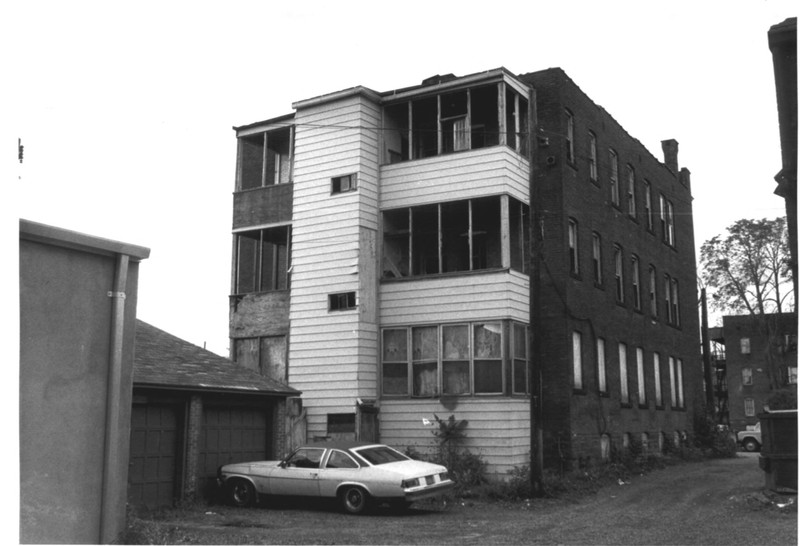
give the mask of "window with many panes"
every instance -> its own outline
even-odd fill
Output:
[[[620,201],[620,197],[618,173],[618,157],[616,153],[613,149],[609,149],[609,158],[610,172],[609,179],[610,183],[611,199],[612,204],[619,206]]]
[[[290,226],[281,226],[272,228],[240,232],[235,235],[235,248],[236,254],[235,265],[234,294],[244,294],[288,289],[288,271],[290,263],[289,243],[290,239]]]
[[[527,362],[527,326],[514,322],[481,322],[477,323],[447,324],[388,328],[382,330],[382,391],[385,396],[433,397],[443,395],[524,394],[528,391]]]

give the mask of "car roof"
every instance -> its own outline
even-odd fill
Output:
[[[299,447],[306,447],[325,448],[332,449],[349,450],[362,447],[378,445],[384,445],[382,444],[370,443],[366,442],[338,440],[336,441],[322,441],[305,444]]]

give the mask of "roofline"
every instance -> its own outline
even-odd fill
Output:
[[[19,233],[21,239],[103,255],[127,255],[135,261],[139,261],[148,258],[150,254],[149,248],[108,239],[27,220],[19,219]]]
[[[264,125],[278,124],[293,120],[295,116],[295,113],[289,113],[276,117],[265,120],[252,123],[240,126],[233,126],[232,129],[238,132],[243,131]]]
[[[320,105],[325,103],[357,96],[363,96],[376,102],[380,102],[381,96],[378,92],[363,86],[356,86],[354,87],[315,97],[298,101],[293,103],[292,107],[297,110],[301,108],[305,108]]]
[[[415,86],[380,93],[384,102],[406,99],[413,96],[438,93],[452,89],[457,89],[465,86],[471,84],[494,80],[505,80],[513,86],[521,93],[526,93],[529,85],[519,80],[519,77],[504,67],[492,69],[459,77],[442,82],[428,85],[422,84]]]
[[[189,385],[177,385],[161,383],[149,383],[133,380],[133,388],[145,388],[161,390],[165,390],[189,392],[199,392],[229,394],[246,394],[260,396],[277,396],[282,397],[299,396],[302,392],[287,387],[287,390],[277,391],[272,391],[260,390],[252,388],[242,387],[195,386]]]

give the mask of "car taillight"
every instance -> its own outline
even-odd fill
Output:
[[[446,471],[439,474],[440,481],[446,481],[449,479],[449,475]]]
[[[419,485],[419,480],[416,478],[412,479],[406,479],[401,482],[401,487],[404,489],[415,487]]]

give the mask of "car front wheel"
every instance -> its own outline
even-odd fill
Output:
[[[369,501],[369,495],[363,488],[356,486],[345,486],[340,493],[340,499],[344,510],[349,513],[354,514],[361,514],[367,509]]]
[[[251,483],[242,479],[235,479],[227,482],[227,497],[230,504],[239,507],[246,507],[254,505],[256,500],[256,493],[255,489]]]
[[[743,442],[743,446],[746,451],[750,452],[754,452],[758,450],[759,446],[758,442],[751,438],[748,438]]]

